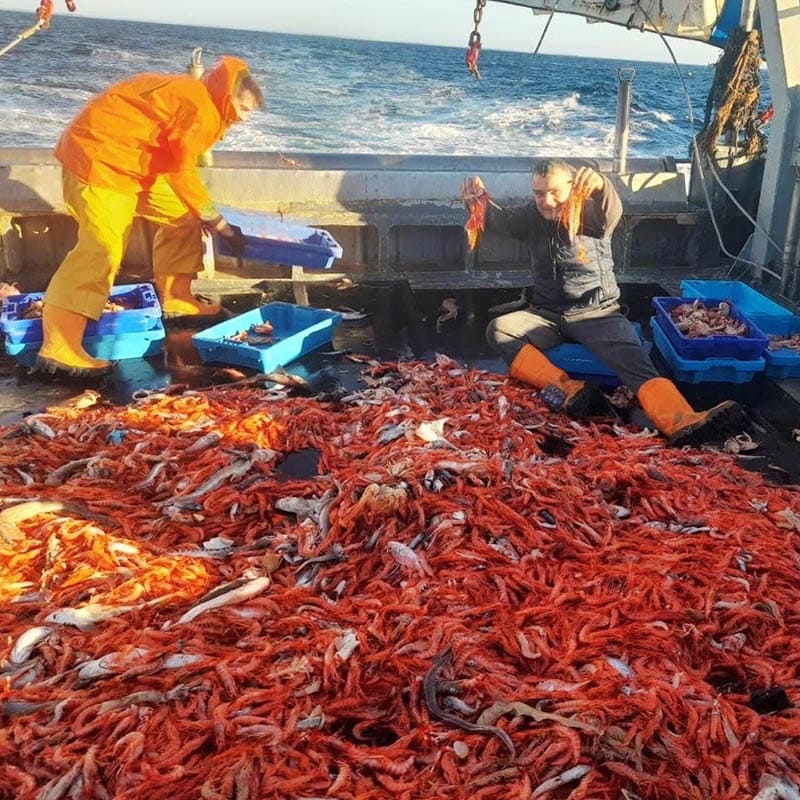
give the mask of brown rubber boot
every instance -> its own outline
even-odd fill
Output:
[[[194,296],[191,291],[191,283],[195,276],[194,273],[155,275],[154,280],[159,296],[162,307],[162,311],[164,319],[195,316],[203,316],[212,317],[218,315],[221,310],[221,304],[206,302]]]
[[[540,398],[552,411],[563,411],[573,418],[580,419],[592,416],[612,416],[616,413],[599,386],[570,378],[567,373],[555,366],[547,358],[544,353],[532,345],[526,343],[512,362],[508,370],[511,376],[540,390]]]
[[[111,372],[111,362],[91,357],[83,348],[82,341],[88,318],[80,314],[45,303],[42,316],[43,334],[43,343],[36,358],[34,370],[51,374],[61,373],[73,376],[98,376]]]
[[[728,438],[741,432],[748,427],[748,419],[743,407],[732,401],[726,401],[707,411],[695,412],[672,381],[666,378],[659,377],[650,379],[640,387],[638,394],[639,401],[646,414],[668,441],[671,446],[699,445],[706,442],[721,442]]]

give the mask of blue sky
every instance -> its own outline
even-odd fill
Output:
[[[474,0],[288,0],[133,0],[76,0],[79,15],[112,18],[298,33],[460,46],[465,45],[472,23]],[[583,18],[558,13],[551,25],[540,52],[667,62],[669,56],[659,36],[605,24],[587,24]],[[532,14],[529,9],[498,3],[488,3],[481,30],[485,49],[532,51],[545,24],[546,16]],[[683,62],[705,64],[716,60],[720,50],[700,43],[669,39],[678,59]],[[0,10],[27,10],[34,13],[39,0],[0,0]],[[55,0],[57,14],[67,14],[63,0]]]

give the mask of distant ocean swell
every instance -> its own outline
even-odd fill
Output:
[[[183,72],[194,47],[202,45],[206,64],[226,51],[246,57],[267,91],[267,108],[246,125],[233,129],[221,146],[227,149],[379,153],[514,155],[560,154],[605,157],[612,155],[616,112],[616,73],[622,62],[599,59],[489,52],[482,59],[484,80],[475,83],[463,69],[463,54],[459,49],[75,18],[61,16],[50,30],[23,43],[0,61],[0,146],[53,146],[64,126],[88,98],[112,82],[142,71]],[[686,102],[673,67],[664,64],[636,63],[629,152],[631,156],[687,155],[690,139]],[[711,67],[682,67],[691,95],[696,119],[700,120],[713,73]],[[8,41],[23,28],[29,16],[7,11],[0,18],[0,41]]]

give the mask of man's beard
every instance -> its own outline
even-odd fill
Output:
[[[540,213],[544,218],[552,221],[558,219],[560,215],[562,207],[563,206],[559,205],[553,208],[539,209]]]

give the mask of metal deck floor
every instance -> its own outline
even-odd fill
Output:
[[[348,351],[366,354],[383,361],[412,358],[429,359],[441,352],[466,365],[506,373],[506,366],[488,347],[483,336],[489,307],[518,298],[518,290],[412,291],[405,281],[388,284],[362,283],[341,293],[329,285],[310,288],[311,305],[334,308],[346,306],[369,313],[365,320],[343,323],[335,332],[332,347],[312,353],[290,366],[289,371],[306,378],[323,367],[334,367],[346,389],[357,389],[360,383],[361,366],[329,351]],[[753,438],[762,443],[758,450],[741,460],[742,466],[762,472],[774,483],[800,484],[800,444],[793,439],[792,430],[800,427],[800,380],[775,382],[759,375],[752,382],[741,385],[712,383],[678,386],[697,409],[707,408],[724,399],[734,399],[746,406],[753,422]],[[127,403],[138,389],[159,389],[171,384],[205,385],[229,382],[236,377],[221,367],[203,365],[191,342],[192,329],[169,328],[163,357],[118,361],[110,377],[91,385],[114,403]],[[0,358],[0,424],[10,424],[31,413],[75,395],[87,387],[85,379],[58,380],[28,374],[4,354]],[[622,302],[628,307],[630,320],[641,322],[647,333],[653,295],[669,294],[659,284],[622,284]],[[224,306],[236,314],[254,307],[262,300],[257,293],[222,295]],[[439,334],[436,330],[436,321],[443,298],[455,297],[459,306],[458,318],[444,323]],[[291,288],[286,285],[268,298],[292,302]]]

